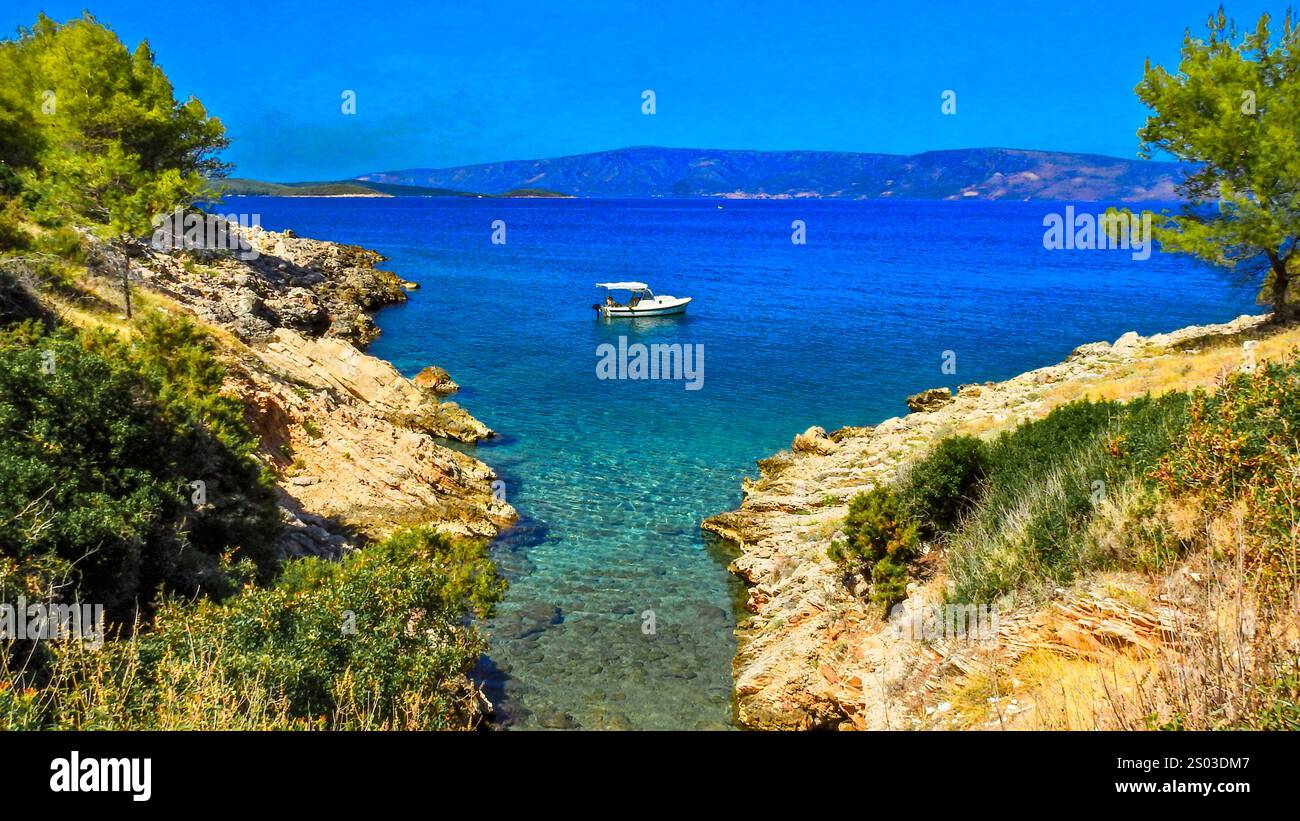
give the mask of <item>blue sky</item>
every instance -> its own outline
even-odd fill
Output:
[[[1132,94],[1145,58],[1174,67],[1185,27],[1198,31],[1216,3],[1191,0],[1073,3],[992,0],[812,2],[493,2],[220,2],[187,14],[181,4],[77,1],[33,4],[18,0],[0,9],[0,26],[6,33],[32,22],[40,9],[61,21],[88,8],[132,46],[147,37],[180,95],[196,95],[224,122],[234,143],[227,155],[239,175],[279,181],[337,179],[380,170],[556,156],[633,145],[912,153],[932,149],[989,146],[1059,149],[1132,157],[1145,111]],[[1228,13],[1252,24],[1264,8],[1280,15],[1283,4],[1229,3]],[[344,89],[357,92],[357,114],[345,117],[339,110]],[[957,93],[957,115],[941,114],[941,94],[949,88]],[[656,92],[657,114],[641,114],[641,93]]]

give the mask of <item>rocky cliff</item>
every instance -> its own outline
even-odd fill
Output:
[[[890,482],[933,442],[952,433],[988,434],[1046,415],[1054,406],[1082,397],[1121,398],[1170,387],[1185,389],[1209,384],[1227,368],[1241,366],[1240,339],[1268,339],[1272,332],[1261,317],[1243,317],[1224,325],[1191,328],[1147,338],[1129,332],[1114,343],[1084,344],[1065,362],[1023,374],[1005,382],[963,386],[955,397],[945,389],[921,392],[909,404],[914,412],[870,427],[846,428],[830,433],[814,427],[795,437],[790,450],[760,461],[760,479],[744,481],[742,506],[704,521],[703,528],[735,543],[742,553],[730,567],[748,584],[747,617],[737,629],[739,648],[733,665],[739,720],[750,727],[872,729],[937,726],[951,705],[935,698],[945,682],[989,663],[981,646],[912,641],[904,637],[864,600],[865,582],[848,579],[827,557],[828,544],[843,522],[849,499],[877,484]],[[1160,630],[1160,614],[1138,614],[1108,592],[1086,585],[1061,593],[1048,609],[1029,608],[1005,614],[997,628],[999,654],[1015,654],[1036,646],[1066,647],[1096,640],[1092,631],[1110,631],[1107,642],[1141,642]],[[927,583],[909,585],[909,610],[942,598],[942,574]],[[1201,349],[1216,345],[1227,350],[1219,360],[1202,356]],[[1274,338],[1271,345],[1294,344],[1294,333],[1288,339]],[[921,563],[938,564],[938,556],[926,556]]]
[[[261,456],[278,475],[285,531],[279,543],[284,555],[338,555],[365,534],[380,535],[402,524],[431,523],[451,535],[489,538],[514,520],[516,512],[493,491],[494,472],[481,461],[439,443],[439,437],[471,443],[494,436],[492,430],[441,394],[456,387],[449,377],[425,388],[402,376],[391,364],[364,353],[362,348],[379,334],[370,314],[380,307],[407,299],[401,280],[375,266],[385,258],[371,250],[253,228],[239,230],[254,255],[220,251],[99,248],[97,263],[103,275],[128,266],[131,280],[148,291],[138,308],[187,311],[213,329],[228,369],[227,387],[245,400],[251,424],[261,439]]]

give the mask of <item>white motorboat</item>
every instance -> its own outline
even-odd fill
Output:
[[[597,283],[596,287],[604,289],[605,297],[603,301],[593,306],[601,316],[608,318],[630,318],[660,316],[684,313],[688,304],[692,301],[691,297],[680,298],[668,295],[655,295],[645,283],[637,282],[614,282],[610,283]],[[621,302],[614,296],[625,292],[629,294],[625,301]]]

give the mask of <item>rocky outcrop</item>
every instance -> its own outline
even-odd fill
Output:
[[[369,313],[407,298],[401,282],[394,274],[374,268],[386,258],[370,249],[298,237],[292,231],[274,232],[255,226],[236,230],[255,254],[202,249],[171,251],[144,248],[132,263],[132,277],[188,306],[202,320],[231,331],[244,340],[268,339],[277,328],[291,329],[305,335],[339,337],[365,346],[379,334]]]
[[[792,443],[792,450],[797,453],[810,453],[826,455],[835,451],[838,447],[838,443],[829,437],[823,428],[814,426],[795,437]]]
[[[515,519],[513,509],[493,493],[494,472],[476,458],[438,444],[428,431],[408,424],[409,415],[424,394],[384,362],[355,352],[339,360],[321,355],[344,342],[308,338],[280,329],[274,342],[253,350],[232,368],[231,387],[249,403],[266,454],[281,476],[281,490],[298,508],[366,533],[381,534],[401,525],[428,521],[451,535],[490,538]]]
[[[927,413],[940,409],[955,400],[949,388],[934,388],[909,396],[906,400],[907,407],[914,412]]]
[[[746,608],[752,615],[737,628],[738,650],[734,663],[735,691],[740,721],[753,728],[891,728],[921,726],[917,703],[934,676],[970,664],[961,649],[901,640],[863,598],[864,580],[846,577],[825,555],[844,518],[849,499],[873,486],[894,481],[905,467],[941,436],[959,432],[988,434],[1046,414],[1056,404],[1078,395],[1078,388],[1129,373],[1140,361],[1185,356],[1184,351],[1221,336],[1249,332],[1261,325],[1266,317],[1243,317],[1223,325],[1200,327],[1145,338],[1127,333],[1114,344],[1096,343],[1078,348],[1066,362],[1026,373],[1005,382],[965,387],[940,406],[883,421],[873,428],[848,428],[828,434],[814,427],[795,437],[790,450],[759,461],[760,479],[744,481],[741,507],[705,520],[702,527],[738,545],[740,554],[730,566],[748,585]],[[1011,636],[1033,621],[1028,614],[1011,614],[998,629]],[[915,590],[913,603],[935,592]]]
[[[359,399],[383,417],[398,424],[436,436],[472,443],[493,436],[494,432],[454,403],[441,402],[401,375],[391,364],[362,353],[348,343],[336,338],[307,338],[293,331],[281,328],[274,331],[269,341],[252,345],[262,360],[280,375],[297,384]]]
[[[257,258],[244,260],[235,252],[135,250],[130,259],[132,277],[204,322],[230,332],[218,338],[228,370],[227,388],[244,399],[250,421],[261,442],[260,455],[278,473],[284,529],[279,542],[283,555],[338,556],[369,536],[381,535],[403,524],[429,523],[450,535],[490,538],[515,519],[515,511],[494,492],[495,473],[480,460],[438,443],[437,437],[472,443],[494,436],[493,431],[455,403],[441,401],[438,390],[456,386],[445,373],[435,386],[422,387],[360,348],[378,334],[369,312],[406,298],[399,279],[374,267],[384,257],[370,250],[254,228],[240,230]]]
[[[437,366],[428,366],[415,376],[413,380],[416,386],[439,395],[454,393],[459,390],[459,385],[454,381],[446,370]]]
[[[336,523],[325,517],[306,512],[294,497],[282,491],[280,497],[283,531],[278,542],[278,548],[282,555],[296,557],[307,556],[336,559],[357,546],[355,538]]]

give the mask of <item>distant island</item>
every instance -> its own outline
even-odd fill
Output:
[[[280,183],[241,178],[229,178],[211,181],[212,187],[225,196],[337,197],[389,197],[402,196],[443,197],[564,198],[570,195],[539,188],[521,188],[498,194],[487,194],[433,187],[358,180],[346,180],[327,182],[300,182]]]
[[[241,178],[213,180],[214,187],[231,196],[293,196],[308,197],[331,196],[367,196],[371,197],[463,195],[459,192],[441,192],[430,188],[352,180],[321,182],[300,182],[280,183]]]
[[[422,168],[367,173],[347,182],[354,184],[395,186],[451,192],[475,191],[490,195],[510,195],[596,197],[830,198],[853,199],[1147,201],[1179,199],[1177,188],[1188,168],[1177,163],[1117,158],[1091,154],[1000,148],[984,148],[932,151],[914,155],[810,151],[771,151],[633,147],[557,158],[500,162],[438,169]]]

